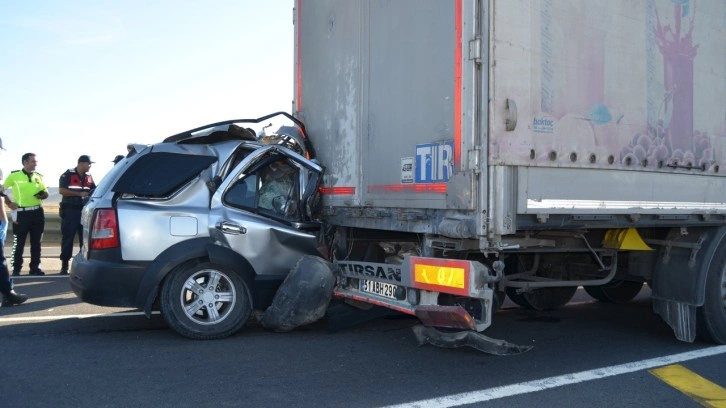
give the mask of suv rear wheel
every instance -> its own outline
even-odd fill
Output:
[[[240,330],[250,316],[252,307],[250,293],[245,283],[236,273],[223,270],[218,266],[208,261],[196,264],[183,266],[171,272],[162,285],[160,304],[163,318],[172,329],[183,336],[195,339],[212,339],[226,337]]]

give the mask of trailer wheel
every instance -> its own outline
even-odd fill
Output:
[[[578,288],[577,287],[563,287],[541,288],[532,290],[527,292],[517,293],[516,288],[506,287],[506,294],[513,302],[521,307],[533,310],[546,310],[555,309],[565,305],[570,301]]]
[[[502,306],[506,300],[506,295],[505,291],[495,290],[493,296],[493,301],[492,312],[494,313],[501,309]]]
[[[629,302],[636,297],[641,290],[644,282],[627,281],[623,280],[613,280],[605,285],[595,286],[585,286],[584,289],[590,296],[599,301],[607,303],[616,303],[616,304]]]
[[[726,249],[723,241],[717,251],[709,268],[706,280],[704,305],[698,308],[697,323],[697,335],[704,340],[720,344],[726,344]]]
[[[506,296],[513,302],[517,305],[523,308],[528,308],[527,303],[521,293],[516,293],[516,288],[506,288],[505,291]]]
[[[207,262],[189,265],[171,272],[162,285],[160,301],[162,316],[169,327],[181,335],[193,339],[213,339],[226,337],[240,330],[251,314],[251,297],[244,280],[232,271],[226,271],[217,265]]]

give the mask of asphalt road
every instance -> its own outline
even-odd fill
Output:
[[[338,328],[352,317],[335,306],[329,319],[286,333],[272,333],[252,324],[231,338],[212,341],[185,340],[167,328],[159,314],[148,319],[133,310],[97,307],[80,303],[69,289],[66,277],[49,275],[41,278],[21,277],[15,281],[16,288],[32,297],[25,305],[0,310],[0,407],[373,407],[403,404],[408,406],[605,407],[621,406],[700,407],[703,402],[674,388],[649,371],[653,368],[676,365],[708,380],[723,393],[726,385],[726,347],[703,343],[688,344],[677,341],[660,318],[652,313],[647,290],[629,305],[610,305],[594,302],[583,292],[560,311],[528,312],[508,304],[496,317],[487,335],[535,348],[524,354],[505,357],[490,356],[469,348],[447,349],[417,344],[411,329],[418,321],[409,318],[383,317],[330,334],[329,323]],[[48,259],[43,263],[48,271],[54,260]]]

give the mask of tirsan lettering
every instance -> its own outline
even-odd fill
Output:
[[[364,277],[366,278],[373,277],[384,280],[401,282],[401,271],[400,267],[384,264],[360,262],[336,262],[339,271],[342,275],[352,277]]]

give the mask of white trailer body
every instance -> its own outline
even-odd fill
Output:
[[[518,303],[537,308],[553,305],[538,298],[563,300],[562,287],[590,286],[601,301],[622,295],[623,290],[608,288],[607,282],[649,282],[653,288],[654,306],[682,340],[694,340],[697,316],[718,314],[699,334],[726,343],[726,291],[709,285],[726,285],[726,274],[717,263],[726,251],[726,188],[726,3],[721,1],[675,0],[556,1],[552,0],[297,0],[295,11],[295,115],[302,120],[326,170],[323,189],[325,221],[338,228],[351,253],[356,235],[378,243],[386,256],[420,255],[444,259],[475,259],[489,270],[488,285],[497,293],[506,290]],[[363,293],[355,299],[390,306],[391,301]],[[415,274],[395,283],[409,290],[414,285]],[[653,250],[626,242],[639,235]],[[360,250],[359,261],[371,260],[369,251]],[[501,277],[498,259],[508,264]],[[414,249],[400,243],[408,239],[417,244]],[[356,297],[342,289],[340,296]]]

